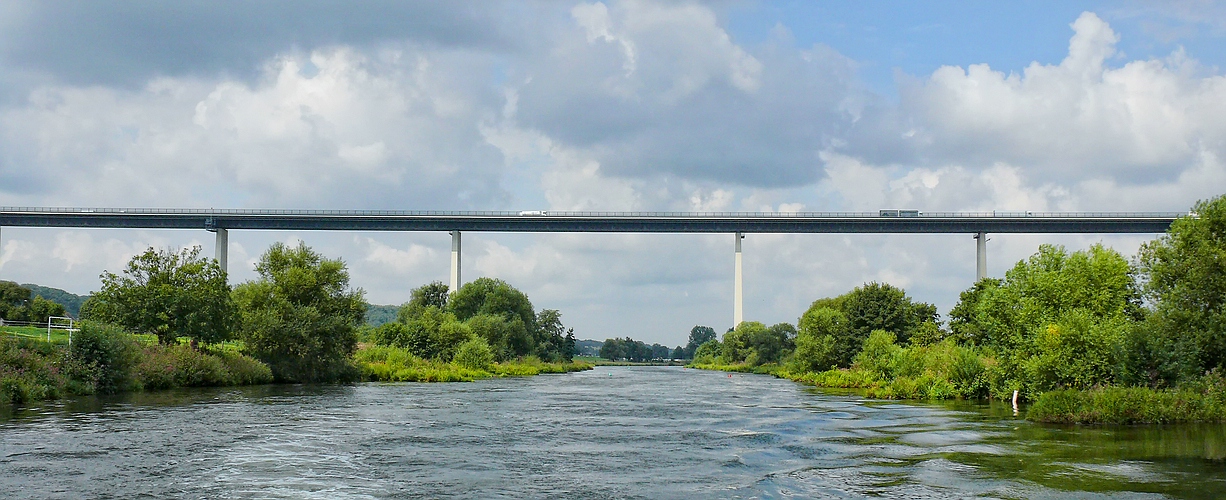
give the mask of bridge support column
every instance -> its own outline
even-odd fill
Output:
[[[740,231],[735,234],[735,260],[734,283],[734,328],[738,326],[743,320],[743,284],[742,261],[742,241],[744,236]]]
[[[455,294],[461,283],[461,232],[457,230],[449,232],[452,237],[449,294]]]
[[[975,235],[977,249],[976,282],[987,277],[987,256],[986,243],[987,239],[985,233],[981,231]]]
[[[215,231],[216,235],[215,248],[215,257],[219,264],[220,268],[228,274],[228,230],[223,228],[216,228]]]

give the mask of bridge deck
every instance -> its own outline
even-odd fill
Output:
[[[908,216],[887,216],[863,212],[808,212],[788,213],[766,212],[550,212],[546,213],[341,210],[158,209],[35,207],[0,207],[0,226],[99,228],[178,229],[381,231],[585,232],[646,233],[920,233],[1163,233],[1175,219],[1189,214],[1180,212],[1147,213],[1075,212],[939,212]]]

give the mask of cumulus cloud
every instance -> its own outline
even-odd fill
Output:
[[[934,162],[963,162],[968,166],[985,167],[1000,163],[1021,166],[1034,177],[1068,183],[1089,179],[1109,179],[1122,183],[1145,183],[1176,178],[1181,171],[1204,161],[1205,153],[1221,157],[1226,144],[1226,77],[1212,74],[1180,51],[1163,60],[1130,61],[1117,68],[1109,64],[1119,37],[1099,16],[1086,12],[1075,21],[1066,59],[1057,64],[1032,63],[1019,74],[999,71],[982,64],[965,67],[942,67],[921,83],[902,88],[903,107],[920,126],[913,138]]]
[[[174,204],[180,206],[238,205],[391,208],[456,208],[487,207],[506,196],[497,184],[502,162],[497,150],[483,141],[477,125],[499,97],[463,76],[485,65],[481,57],[452,56],[407,47],[366,55],[342,48],[322,49],[307,56],[281,56],[266,63],[264,77],[253,85],[227,79],[216,82],[159,77],[137,92],[98,87],[49,86],[32,92],[28,104],[0,111],[0,136],[7,148],[0,160],[0,176],[9,181],[0,190],[37,199],[54,193],[84,203],[125,206]]]
[[[524,67],[525,83],[517,89],[519,123],[590,155],[600,162],[604,175],[618,177],[652,177],[669,174],[686,179],[775,187],[813,182],[821,176],[818,154],[869,113],[863,113],[867,100],[855,84],[854,63],[826,46],[799,49],[783,39],[752,47],[743,46],[731,36],[711,9],[697,4],[627,1],[610,4],[580,4],[572,9],[575,25],[561,27],[553,37],[554,48],[542,57],[529,59]]]
[[[160,6],[147,12],[93,7],[68,14],[34,3],[0,4],[0,86],[21,99],[0,99],[0,205],[102,205],[111,206],[736,211],[870,211],[890,206],[935,211],[1182,210],[1226,186],[1226,78],[1184,50],[1159,59],[1130,59],[1117,48],[1125,36],[1091,12],[1072,20],[1068,50],[1060,61],[1037,61],[1017,71],[974,63],[901,78],[899,103],[872,94],[856,81],[860,63],[825,45],[798,46],[782,24],[763,40],[748,42],[735,37],[717,4],[623,1],[499,5],[481,12],[448,4],[401,4],[388,20],[371,20],[366,6],[328,20],[316,5],[304,9],[309,25],[287,37],[288,24],[272,23],[267,35],[202,6]],[[674,344],[696,323],[731,326],[732,235],[532,234],[465,233],[464,277],[502,277],[529,293],[538,307],[560,308],[582,337],[630,336]],[[892,282],[947,310],[974,277],[974,241],[967,235],[750,235],[745,239],[746,317],[771,322],[794,321],[810,302],[872,280]],[[444,233],[300,233],[233,231],[230,252],[233,282],[251,278],[259,255],[271,242],[302,239],[324,255],[345,257],[355,284],[375,303],[401,304],[415,285],[447,278],[449,237]],[[96,288],[98,272],[115,269],[148,246],[212,245],[208,232],[95,231],[5,228],[0,247],[0,277],[85,291]],[[989,235],[989,271],[996,276],[1046,241],[1080,248],[1100,240],[1130,254],[1146,236]],[[159,39],[147,33],[111,39],[118,29],[190,17],[202,8],[239,42],[208,43],[204,20],[159,54],[137,50]],[[99,18],[95,32],[36,47],[49,37],[82,23],[81,12],[102,12],[131,19]],[[383,26],[361,34],[345,35],[346,26]],[[115,59],[118,77],[96,67]],[[437,27],[423,20],[437,10]]]

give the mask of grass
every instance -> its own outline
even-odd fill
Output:
[[[532,376],[547,373],[565,373],[592,369],[593,365],[578,361],[570,363],[546,363],[534,357],[500,363],[494,363],[484,369],[473,369],[453,363],[422,359],[401,348],[372,345],[363,347],[355,354],[354,358],[361,368],[364,380],[395,382],[468,382],[491,378],[506,377]]]
[[[269,383],[273,378],[268,366],[237,351],[233,345],[220,344],[196,349],[186,344],[160,345],[146,336],[134,335],[110,326],[87,324],[74,337],[73,345],[69,347],[66,334],[60,342],[53,336],[52,342],[47,342],[44,329],[41,335],[33,335],[28,328],[4,327],[0,336],[0,404],[52,399],[70,395],[163,389],[176,387],[245,385]]]
[[[1035,422],[1071,424],[1163,424],[1205,422],[1226,423],[1226,378],[1214,373],[1174,389],[1153,389],[1141,387],[1103,387],[1087,390],[1058,390],[1041,393],[1028,410],[1026,418]],[[699,369],[770,375],[817,387],[832,389],[852,389],[868,398],[883,399],[935,400],[944,399],[981,399],[982,391],[969,395],[949,378],[928,370],[909,375],[897,375],[887,378],[872,370],[856,369],[836,369],[820,372],[791,372],[785,366],[773,365],[752,366],[747,364],[700,363],[689,366]]]
[[[1176,389],[1153,389],[1141,387],[1107,387],[1088,390],[1065,390],[1051,391],[1041,394],[1028,411],[1027,419],[1047,423],[1104,424],[1160,424],[1202,422],[1226,422],[1226,380],[1215,373],[1195,382],[1187,383]]]
[[[0,328],[0,336],[5,336],[23,338],[46,341],[48,337],[47,327],[21,326],[4,326]],[[62,329],[51,329],[51,343],[67,343],[69,340],[69,332]]]

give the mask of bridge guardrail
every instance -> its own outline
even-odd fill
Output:
[[[745,212],[601,211],[549,211],[547,215],[521,215],[521,211],[348,210],[278,209],[104,208],[70,207],[0,207],[0,213],[27,214],[51,213],[56,214],[155,215],[248,216],[320,216],[355,217],[419,216],[432,217],[547,217],[638,218],[642,217],[661,218],[874,218],[882,217],[876,212]],[[1177,218],[1189,215],[1189,212],[1051,212],[996,211],[992,212],[925,212],[907,218],[1137,218]]]

